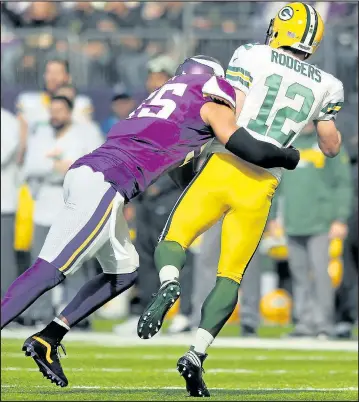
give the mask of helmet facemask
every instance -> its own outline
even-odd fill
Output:
[[[271,20],[267,30],[265,42],[266,45],[269,45],[271,39],[273,34],[273,30],[274,18],[272,19]]]

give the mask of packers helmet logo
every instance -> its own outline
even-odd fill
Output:
[[[282,21],[287,21],[291,19],[293,17],[294,13],[293,9],[290,6],[286,6],[279,11],[278,15],[279,19],[284,20]]]

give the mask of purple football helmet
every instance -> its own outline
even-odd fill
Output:
[[[180,64],[175,73],[175,75],[190,74],[209,74],[221,77],[225,76],[224,70],[219,61],[212,57],[202,55],[198,55],[186,59],[182,64]]]

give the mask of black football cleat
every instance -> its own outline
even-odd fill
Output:
[[[204,374],[203,363],[208,354],[202,354],[195,352],[192,349],[179,359],[177,363],[177,369],[181,376],[185,379],[186,383],[186,388],[188,392],[188,396],[193,397],[210,397],[210,394],[203,379],[203,372]]]
[[[25,355],[33,358],[44,377],[50,380],[58,386],[65,387],[68,385],[68,381],[64,373],[59,360],[58,348],[61,347],[64,353],[66,354],[64,346],[57,341],[49,338],[38,333],[28,338],[24,343],[22,349],[25,353]]]
[[[142,339],[149,339],[157,333],[162,326],[164,318],[168,311],[180,296],[181,290],[179,282],[175,280],[172,280],[164,283],[156,294],[151,302],[147,307],[140,317],[137,327],[137,334]]]

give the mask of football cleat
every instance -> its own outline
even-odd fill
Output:
[[[61,347],[66,356],[66,352],[64,346],[57,341],[44,336],[38,333],[28,338],[24,343],[22,349],[25,353],[25,355],[33,358],[43,376],[58,386],[65,387],[68,385],[68,381],[64,373],[59,360],[59,355],[58,348]]]
[[[175,280],[171,280],[164,283],[156,294],[151,302],[147,307],[140,317],[137,327],[137,334],[142,339],[149,339],[158,333],[163,323],[164,318],[168,311],[173,305],[179,297],[181,290],[179,282]]]
[[[203,363],[208,354],[203,354],[190,350],[183,356],[178,360],[177,365],[177,369],[180,374],[184,379],[186,383],[186,387],[189,396],[194,397],[210,397],[210,394],[203,379],[203,372],[204,374]]]

